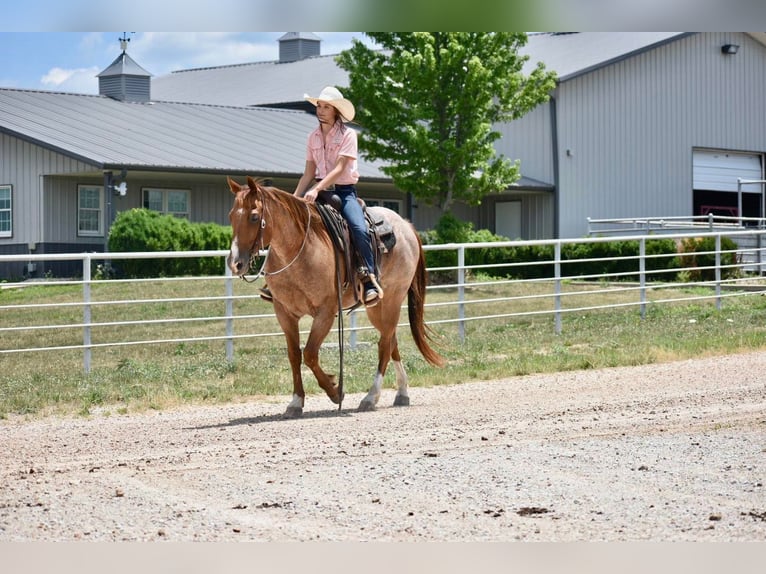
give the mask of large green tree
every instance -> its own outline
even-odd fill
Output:
[[[392,178],[396,186],[422,201],[448,211],[456,199],[477,205],[485,195],[503,190],[520,178],[519,163],[497,154],[493,144],[501,135],[493,129],[497,123],[517,119],[547,99],[555,84],[555,75],[539,64],[527,75],[521,71],[528,57],[519,55],[517,50],[527,43],[525,33],[416,32],[412,33],[367,33],[379,47],[371,48],[357,40],[337,57],[338,66],[350,73],[345,95],[358,107],[356,119],[362,128],[360,147],[365,159],[385,161],[383,171]]]

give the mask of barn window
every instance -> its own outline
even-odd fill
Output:
[[[103,186],[82,185],[78,185],[78,236],[103,236]]]
[[[143,198],[143,207],[158,212],[188,219],[190,215],[190,194],[189,190],[152,188],[143,188],[142,192]]]
[[[12,237],[12,223],[13,219],[12,206],[12,185],[0,185],[0,237]]]

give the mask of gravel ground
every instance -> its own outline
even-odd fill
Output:
[[[393,407],[392,373],[376,412],[356,413],[361,394],[347,396],[341,413],[323,394],[308,397],[302,420],[282,419],[289,396],[218,406],[191,407],[161,412],[81,418],[8,419],[0,422],[0,541],[67,541],[71,540],[280,541],[766,541],[766,352],[655,365],[528,376],[410,390],[412,407]]]

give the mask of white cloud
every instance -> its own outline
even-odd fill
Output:
[[[49,89],[57,91],[62,91],[80,93],[98,93],[98,80],[96,76],[100,71],[96,66],[87,68],[66,69],[57,67],[52,68],[40,80],[42,85]]]
[[[278,59],[278,46],[276,38],[281,34],[265,33],[248,34],[234,33],[142,33],[132,38],[128,51],[132,58],[153,75],[164,75],[174,70],[198,67],[215,66]]]

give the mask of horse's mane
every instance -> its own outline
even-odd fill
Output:
[[[244,202],[251,193],[259,193],[263,195],[265,210],[281,209],[289,213],[290,218],[295,222],[299,229],[300,233],[305,233],[308,220],[307,203],[293,194],[277,187],[263,185],[261,180],[255,180],[256,187],[255,192],[248,187],[240,200]],[[329,235],[316,206],[308,203],[308,207],[311,212],[311,229],[321,237],[326,238],[329,242]]]

